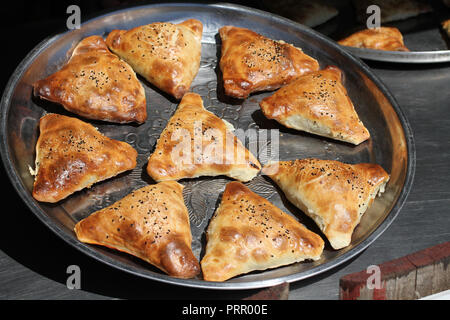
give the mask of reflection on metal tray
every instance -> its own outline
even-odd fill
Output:
[[[407,120],[388,91],[363,63],[317,32],[288,20],[257,10],[229,4],[204,5],[198,4],[161,4],[135,7],[106,14],[85,22],[79,30],[63,33],[46,39],[31,52],[18,67],[9,82],[3,96],[1,107],[1,151],[6,170],[15,188],[34,214],[48,227],[71,245],[88,255],[118,269],[146,278],[184,286],[219,289],[241,289],[263,287],[305,279],[335,267],[367,248],[393,221],[403,204],[412,183],[415,161],[413,138]],[[147,99],[148,120],[142,125],[119,125],[90,120],[104,135],[130,143],[139,152],[137,168],[83,190],[56,204],[39,203],[31,197],[33,179],[28,168],[34,166],[34,149],[38,133],[38,119],[46,112],[64,113],[62,107],[33,98],[31,84],[60,68],[68,59],[67,52],[83,38],[92,34],[105,35],[114,29],[127,29],[158,21],[179,22],[189,18],[200,19],[204,25],[201,67],[191,89],[202,96],[206,108],[241,129],[255,128],[280,130],[280,160],[310,157],[338,160],[351,163],[364,162],[378,163],[390,173],[391,179],[383,196],[377,199],[363,217],[353,236],[351,245],[341,250],[334,250],[327,244],[320,261],[298,263],[270,270],[239,276],[222,283],[204,281],[200,277],[193,279],[179,279],[168,276],[154,267],[129,255],[98,246],[83,244],[76,239],[73,228],[77,221],[123,197],[131,191],[152,182],[145,172],[146,163],[158,137],[177,106],[177,102],[144,82]],[[371,134],[371,138],[357,147],[285,128],[264,118],[257,103],[270,93],[255,94],[243,101],[231,100],[224,96],[217,69],[220,41],[216,33],[222,25],[233,25],[249,28],[274,39],[281,39],[300,47],[308,54],[318,59],[322,67],[332,64],[342,69],[345,76],[345,84],[359,114]],[[205,230],[220,198],[225,185],[230,180],[222,177],[181,180],[185,187],[184,195],[190,214],[194,253],[201,259],[205,246]],[[263,196],[316,232],[321,233],[312,221],[287,201],[271,181],[261,175],[247,184],[250,189]]]

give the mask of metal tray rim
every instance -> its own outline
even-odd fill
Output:
[[[34,57],[65,33],[62,33],[45,39],[34,48],[22,61],[15,70],[7,84],[0,103],[1,110],[0,119],[0,132],[1,140],[0,145],[1,157],[6,171],[14,187],[28,207],[48,228],[73,247],[93,258],[108,265],[134,275],[170,284],[196,288],[229,290],[262,288],[279,284],[283,282],[293,282],[314,276],[338,266],[359,254],[364,250],[384,232],[395,219],[399,213],[411,189],[414,177],[416,160],[414,140],[410,125],[404,113],[392,95],[378,77],[374,75],[366,64],[346,51],[329,38],[309,28],[285,18],[256,9],[234,4],[222,3],[212,4],[171,3],[167,4],[159,4],[138,6],[119,10],[100,15],[83,23],[85,23],[98,18],[128,10],[137,10],[143,7],[172,6],[209,6],[242,11],[251,14],[256,14],[286,24],[290,24],[323,40],[360,66],[368,77],[376,84],[391,103],[402,125],[405,136],[407,148],[407,171],[402,191],[388,216],[365,240],[347,252],[335,259],[324,263],[308,271],[279,278],[260,281],[238,282],[212,282],[194,279],[180,279],[157,273],[143,274],[135,268],[108,257],[98,252],[86,245],[71,238],[44,213],[37,206],[28,196],[28,192],[20,180],[16,170],[12,165],[11,157],[8,151],[7,134],[7,116],[9,108],[9,99],[18,81]]]
[[[450,62],[450,50],[422,51],[401,52],[395,51],[384,51],[365,48],[358,48],[345,46],[341,46],[353,54],[359,57],[359,58],[377,61],[393,62],[400,63],[435,63]]]

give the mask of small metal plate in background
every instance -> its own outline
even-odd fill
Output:
[[[450,9],[443,4],[441,0],[430,0],[425,2],[431,6],[433,11],[403,20],[394,21],[382,24],[382,26],[397,27],[403,35],[405,44],[411,51],[409,52],[399,52],[347,47],[343,47],[354,55],[360,58],[369,60],[399,63],[433,63],[446,62],[450,61],[450,41],[449,37],[442,29],[441,22],[450,19]],[[339,14],[331,19],[320,25],[314,27],[315,30],[327,36],[336,41],[340,40],[352,34],[357,31],[367,28],[365,24],[357,21],[354,7],[351,0],[326,0],[326,3],[338,9]]]
[[[262,11],[235,5],[221,4],[210,5],[190,4],[160,4],[135,7],[106,14],[85,22],[80,29],[50,37],[37,46],[18,67],[8,83],[1,102],[1,151],[6,170],[15,188],[34,214],[47,226],[68,243],[88,255],[118,269],[146,278],[189,287],[221,289],[244,289],[264,287],[305,279],[335,267],[359,253],[372,243],[393,221],[403,204],[410,189],[414,173],[415,159],[413,137],[407,120],[389,92],[361,61],[355,58],[336,44],[311,29]],[[67,60],[73,47],[83,38],[94,34],[106,36],[112,29],[127,29],[159,21],[180,22],[189,18],[199,19],[204,25],[201,67],[191,89],[202,96],[206,108],[241,129],[279,129],[280,161],[310,157],[339,160],[350,163],[370,162],[380,164],[390,173],[391,179],[383,196],[376,199],[355,230],[351,245],[341,250],[334,250],[327,244],[320,261],[298,263],[270,270],[239,276],[222,283],[204,281],[199,277],[195,279],[179,279],[168,276],[156,268],[132,256],[99,246],[83,244],[76,239],[73,228],[76,223],[93,212],[109,205],[136,189],[152,182],[145,172],[147,161],[161,132],[176,109],[178,103],[143,80],[147,101],[148,120],[142,125],[121,125],[82,119],[93,124],[108,137],[128,142],[138,151],[138,164],[135,169],[76,193],[56,204],[38,203],[31,196],[33,180],[28,167],[34,167],[35,147],[38,136],[38,120],[46,111],[71,115],[60,106],[32,97],[32,83],[59,69]],[[370,140],[356,146],[288,129],[264,117],[258,106],[259,101],[271,93],[254,94],[244,101],[237,101],[224,96],[218,70],[218,59],[220,52],[218,29],[226,24],[248,28],[274,39],[281,39],[300,47],[308,54],[318,59],[322,67],[332,64],[342,69],[345,76],[345,85],[359,115],[371,134]],[[204,253],[206,227],[219,202],[226,183],[232,180],[221,177],[204,177],[183,180],[185,201],[189,209],[194,253],[200,260]],[[285,199],[283,195],[270,180],[262,176],[258,176],[247,184],[250,189],[264,197],[283,210],[291,214],[316,233],[321,233],[313,222]],[[259,148],[259,156],[263,155],[267,145]],[[39,247],[39,239],[34,239],[34,244]]]

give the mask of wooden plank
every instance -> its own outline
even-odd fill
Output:
[[[420,298],[446,290],[450,289],[450,242],[446,242],[378,265],[380,281],[378,287],[374,286],[373,278],[374,273],[364,270],[341,277],[340,282],[340,299],[345,300],[410,300]]]

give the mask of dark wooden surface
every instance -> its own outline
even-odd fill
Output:
[[[369,248],[348,262],[332,270],[312,278],[290,284],[289,299],[339,299],[339,278],[346,274],[359,271],[373,264],[378,264],[450,240],[450,63],[431,65],[401,65],[371,62],[370,66],[392,92],[411,123],[416,144],[417,164],[414,184],[406,203],[395,221]],[[10,184],[2,168],[1,172],[3,209],[1,213],[0,252],[0,299],[113,299],[117,298],[134,299],[222,299],[243,298],[255,294],[256,290],[236,291],[213,291],[176,287],[129,275],[100,263],[84,255],[71,247],[45,227],[25,206]],[[44,30],[34,27],[33,31],[37,36],[8,53],[9,58],[4,75],[9,75],[25,54],[34,46],[33,39],[42,39],[51,25],[49,21]],[[71,290],[66,287],[67,274],[66,270],[69,265],[78,265],[81,270],[81,290]],[[18,32],[32,30],[24,24]],[[5,31],[6,41],[11,40]],[[6,78],[0,84],[4,85]]]

